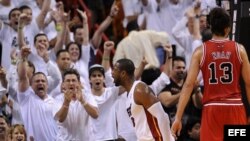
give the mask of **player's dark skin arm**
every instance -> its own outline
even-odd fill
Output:
[[[134,92],[134,99],[135,103],[139,105],[143,105],[143,107],[147,109],[159,101],[154,95],[152,91],[147,85],[143,83],[141,83],[137,84],[137,85]]]

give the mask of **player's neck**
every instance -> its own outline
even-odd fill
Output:
[[[123,86],[126,90],[128,92],[129,92],[133,85],[135,80],[134,79],[130,79],[126,81]]]
[[[222,36],[216,35],[214,34],[212,38],[214,40],[223,40],[228,39],[228,36]]]

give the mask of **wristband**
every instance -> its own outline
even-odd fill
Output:
[[[104,57],[101,59],[109,61],[111,59],[108,57]]]
[[[56,24],[55,28],[57,32],[63,31],[62,30],[62,25],[60,24]]]
[[[22,30],[23,28],[24,27],[18,26],[18,29]]]
[[[17,64],[17,60],[15,59],[11,59],[11,63],[12,65],[16,65]]]

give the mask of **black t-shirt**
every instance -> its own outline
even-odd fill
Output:
[[[184,112],[185,115],[194,115],[200,117],[201,115],[201,110],[195,107],[192,101],[192,100],[191,96],[190,99],[188,103]],[[180,93],[183,85],[181,86],[177,85],[177,83],[175,83],[170,77],[170,84],[165,87],[162,91],[162,92],[167,91],[171,92],[172,95],[176,95],[176,94]],[[175,116],[177,109],[176,105],[170,106],[172,107],[166,107],[163,105],[162,105],[165,112],[168,113],[169,117],[172,118]]]
[[[170,77],[170,83],[171,84],[167,85],[166,86],[162,91],[162,92],[167,91],[171,92],[172,95],[176,95],[177,94],[181,91],[182,87],[182,86],[177,85],[177,83],[175,83]],[[166,107],[163,105],[164,110],[167,114],[168,113],[169,116],[172,117],[175,115],[176,111],[177,110],[176,105],[174,105],[170,107]]]

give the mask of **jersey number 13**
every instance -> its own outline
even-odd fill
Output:
[[[210,75],[209,82],[211,84],[218,84],[218,80],[219,81],[223,84],[230,84],[233,80],[233,64],[232,64],[229,62],[223,62],[218,65],[218,67],[217,69],[216,64],[217,63],[213,62],[208,65],[210,71]],[[223,71],[223,75],[221,76],[217,76],[219,71]]]

